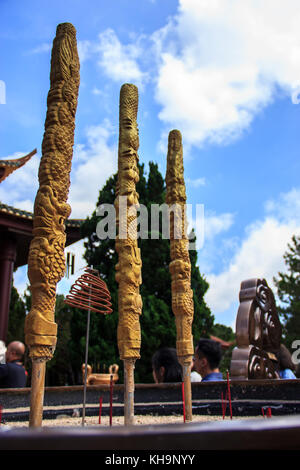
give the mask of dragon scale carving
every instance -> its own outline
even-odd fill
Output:
[[[181,134],[178,130],[173,130],[169,133],[167,163],[166,182],[167,190],[166,201],[169,206],[170,222],[170,245],[171,261],[169,266],[172,282],[171,286],[172,292],[172,309],[175,316],[177,335],[177,343],[176,341],[177,354],[179,358],[186,358],[187,362],[191,360],[194,352],[192,330],[192,325],[194,312],[193,293],[191,286],[191,267],[189,255],[189,241],[186,233],[187,229],[186,213],[185,209],[186,201],[186,194],[184,178],[183,157],[182,139]]]
[[[140,251],[138,247],[136,224],[137,219],[138,195],[136,191],[136,184],[139,180],[138,161],[138,155],[139,139],[137,123],[138,99],[138,90],[136,86],[131,84],[125,84],[121,87],[120,96],[119,137],[118,166],[118,175],[115,204],[117,217],[118,234],[116,240],[116,250],[118,254],[118,262],[116,266],[116,280],[119,284],[118,293],[118,302],[119,318],[117,334],[118,344],[121,359],[136,359],[140,357],[141,335],[139,317],[142,310],[142,300],[138,290],[142,281],[141,274],[142,265]],[[121,208],[122,201],[126,203]]]
[[[65,262],[64,251],[66,238],[65,227],[65,221],[71,213],[71,209],[67,201],[70,184],[70,175],[74,141],[75,121],[79,84],[79,61],[76,42],[76,31],[73,25],[68,22],[58,25],[53,45],[51,60],[50,85],[47,101],[47,111],[44,135],[42,145],[42,156],[39,169],[39,187],[36,197],[34,207],[33,237],[30,247],[28,261],[28,274],[32,296],[32,305],[25,324],[25,339],[30,351],[30,357],[40,359],[50,359],[55,351],[57,326],[54,320],[54,314],[56,295],[56,285],[63,276],[65,271]]]

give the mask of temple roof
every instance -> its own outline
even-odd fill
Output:
[[[33,220],[34,214],[31,212],[15,208],[15,207],[4,204],[0,202],[0,214],[8,214],[12,215],[26,219]],[[66,226],[71,227],[80,227],[84,219],[67,219],[65,223],[66,223]]]
[[[32,239],[33,221],[34,214],[30,212],[18,209],[17,208],[0,203],[0,245],[1,243],[1,236],[7,234],[17,241],[17,255],[14,267],[16,268],[25,265],[28,261],[28,255],[30,243]],[[82,239],[80,227],[83,221],[80,219],[68,219],[65,221],[66,239],[66,247]]]
[[[27,163],[31,158],[31,157],[37,153],[37,149],[34,149],[33,151],[26,155],[26,156],[15,159],[7,160],[0,160],[0,183],[4,181],[6,178],[8,176],[17,169],[21,167]]]
[[[9,234],[17,243],[17,255],[14,268],[27,264],[29,248],[32,237],[33,223],[34,213],[3,204],[0,200],[0,244],[1,242],[1,235]],[[0,160],[0,183],[14,171],[27,163],[34,154],[38,151],[35,149],[27,155],[20,158],[8,160]],[[83,221],[82,219],[68,219],[65,221],[66,237],[66,247],[82,239],[80,227]]]
[[[210,339],[217,342],[221,344],[222,349],[227,349],[233,345],[234,343],[235,345],[235,341],[226,341],[218,337],[211,335],[210,334]]]

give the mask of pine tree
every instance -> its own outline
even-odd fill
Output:
[[[171,277],[169,272],[170,254],[170,240],[162,237],[160,222],[160,230],[159,239],[151,239],[151,205],[156,204],[160,205],[164,203],[166,190],[164,180],[155,163],[150,162],[148,175],[145,174],[144,165],[139,165],[140,179],[136,188],[139,195],[139,202],[148,208],[148,237],[139,240],[142,260],[142,283],[140,290],[143,302],[143,309],[140,321],[142,334],[141,357],[136,363],[135,374],[135,382],[152,382],[151,356],[161,346],[176,347],[176,331],[175,320],[171,307]],[[90,348],[95,354],[96,363],[107,364],[118,363],[120,367],[120,380],[122,380],[122,368],[120,363],[116,335],[118,320],[118,286],[115,280],[115,269],[118,259],[115,249],[115,239],[98,240],[96,228],[100,219],[97,215],[95,210],[91,216],[86,219],[82,227],[82,235],[87,238],[85,245],[85,258],[89,266],[99,270],[100,275],[106,282],[112,297],[113,313],[105,317],[98,315],[93,324],[90,340]],[[192,287],[194,294],[194,314],[193,333],[195,341],[210,331],[214,319],[204,300],[204,295],[208,288],[208,283],[201,275],[199,269],[196,265],[197,259],[197,251],[190,251]],[[115,200],[115,190],[117,175],[113,175],[106,183],[100,192],[97,207],[104,203],[113,204]],[[79,343],[84,342],[83,331]]]
[[[72,319],[75,314],[74,310],[64,303],[64,296],[58,294],[56,295],[55,318],[58,330],[57,335],[57,342],[53,358],[48,362],[46,370],[46,377],[45,382],[47,386],[54,386],[52,385],[60,386],[71,385],[75,383],[74,371],[78,370],[80,364],[76,364],[72,369],[72,352],[78,348],[71,348],[71,329]]]
[[[20,341],[24,343],[24,326],[26,315],[26,305],[24,301],[13,284],[12,282],[11,292],[9,312],[8,329],[7,336],[7,344],[12,341],[16,340]]]
[[[300,339],[300,236],[292,236],[292,242],[288,245],[288,249],[283,257],[287,268],[287,273],[278,272],[278,278],[273,278],[281,305],[277,305],[278,312],[282,319],[283,329],[283,339],[286,346],[291,349],[293,341]]]

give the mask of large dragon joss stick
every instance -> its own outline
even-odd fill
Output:
[[[56,285],[63,276],[65,271],[65,262],[64,251],[66,238],[65,227],[65,221],[70,214],[71,209],[67,202],[70,183],[70,176],[74,139],[75,121],[79,84],[79,61],[76,40],[76,31],[72,24],[65,23],[58,25],[53,45],[51,60],[50,85],[47,101],[47,113],[45,123],[45,130],[42,145],[42,156],[39,169],[39,187],[36,197],[34,207],[33,237],[30,247],[28,261],[28,274],[32,296],[32,305],[25,324],[25,340],[28,346],[33,363],[32,379],[31,416],[30,425],[38,425],[41,421],[41,412],[44,382],[45,362],[52,358],[56,343],[57,326],[54,320],[54,315],[56,296]]]
[[[136,184],[139,180],[139,172],[137,168],[139,140],[137,124],[138,96],[138,88],[131,84],[123,84],[120,93],[119,129],[118,176],[115,205],[117,214],[118,235],[116,241],[116,250],[118,254],[118,263],[116,267],[116,280],[118,284],[118,303],[119,319],[117,335],[120,358],[124,361],[125,389],[124,406],[125,424],[132,424],[134,417],[133,413],[134,379],[134,368],[135,362],[140,356],[141,333],[139,319],[142,309],[142,301],[139,292],[139,287],[141,283],[141,258],[137,240],[137,229],[136,225],[137,217],[136,209],[138,204],[138,195],[136,191]]]
[[[172,130],[169,134],[168,147],[166,181],[167,192],[166,195],[166,201],[169,206],[170,222],[170,241],[171,261],[169,266],[172,282],[171,286],[172,290],[172,309],[175,317],[177,336],[176,348],[179,361],[183,368],[184,394],[185,400],[186,418],[188,422],[192,420],[191,392],[190,371],[194,352],[192,330],[192,326],[194,310],[193,297],[193,292],[191,288],[191,267],[189,255],[189,241],[186,233],[187,229],[186,224],[186,195],[184,179],[183,154],[181,133],[177,130]]]

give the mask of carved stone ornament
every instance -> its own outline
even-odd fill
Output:
[[[30,356],[38,360],[46,360],[51,358],[56,345],[57,326],[54,320],[54,315],[56,296],[56,286],[65,273],[65,262],[64,251],[66,238],[65,227],[65,220],[69,217],[71,209],[67,201],[70,183],[70,175],[73,152],[75,121],[79,84],[79,61],[76,40],[76,31],[73,25],[68,22],[58,25],[53,45],[51,60],[50,85],[47,101],[47,113],[45,123],[45,130],[42,145],[42,156],[39,169],[39,186],[34,205],[33,237],[30,247],[28,261],[28,274],[32,296],[32,305],[25,324],[25,340],[30,350]]]
[[[265,279],[250,279],[241,283],[241,287],[239,295],[240,304],[237,315],[236,324],[236,337],[237,347],[233,350],[231,363],[230,374],[232,379],[274,379],[279,377],[278,372],[278,366],[275,354],[279,350],[281,338],[282,330],[276,308],[274,296]]]

